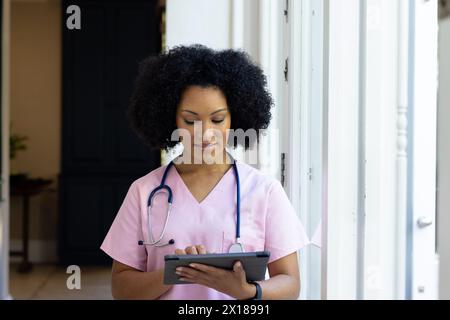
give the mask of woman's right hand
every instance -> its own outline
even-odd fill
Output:
[[[184,249],[177,249],[175,250],[175,254],[181,255],[190,254],[205,254],[207,253],[205,247],[202,245],[190,245],[192,246],[188,246]]]

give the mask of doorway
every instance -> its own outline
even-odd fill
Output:
[[[3,95],[2,130],[3,151],[2,164],[2,181],[12,181],[2,185],[1,243],[1,276],[2,298],[8,297],[10,292],[13,298],[26,299],[110,298],[109,282],[110,260],[99,250],[100,244],[118,209],[130,183],[160,165],[160,155],[146,150],[128,127],[124,113],[140,60],[161,50],[160,8],[157,1],[70,1],[70,5],[78,5],[81,12],[81,30],[68,30],[66,25],[68,1],[4,1],[3,17],[10,19],[11,30],[3,29],[2,36],[10,38],[11,63],[3,56],[3,66],[7,66],[11,75],[11,90],[3,88],[11,94],[10,103]],[[66,285],[68,265],[80,266],[83,276],[84,291],[69,291]],[[11,140],[13,148],[7,150]]]

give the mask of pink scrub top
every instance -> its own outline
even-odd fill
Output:
[[[207,251],[213,253],[226,253],[235,241],[236,229],[236,182],[232,166],[225,174],[206,198],[199,203],[191,193],[174,166],[170,168],[165,183],[172,188],[173,196],[172,210],[162,243],[166,243],[171,239],[175,239],[175,244],[163,247],[145,246],[138,245],[139,240],[149,241],[147,211],[147,202],[150,192],[159,185],[166,166],[162,166],[133,182],[100,248],[113,259],[136,269],[149,272],[164,268],[164,255],[173,254],[176,248],[183,249],[191,245],[204,245]],[[241,185],[241,241],[246,252],[266,250],[270,252],[269,263],[293,253],[307,245],[309,241],[303,226],[279,181],[238,160],[236,161]],[[175,285],[158,299],[175,299],[182,300],[233,299],[232,297],[205,286],[194,284]],[[167,197],[165,193],[155,196],[151,218],[154,240],[159,237],[166,218]]]

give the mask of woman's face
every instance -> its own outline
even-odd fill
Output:
[[[221,90],[216,87],[211,87],[189,86],[183,93],[176,114],[176,124],[178,129],[183,129],[188,131],[191,139],[181,139],[185,149],[189,147],[193,155],[195,150],[201,152],[196,154],[204,154],[208,153],[214,157],[217,150],[223,151],[227,142],[227,130],[230,129],[231,119],[225,96]]]

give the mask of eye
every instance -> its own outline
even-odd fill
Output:
[[[194,121],[190,121],[186,119],[184,119],[184,122],[188,125],[193,125],[194,123]]]
[[[223,119],[213,119],[212,122],[217,124],[220,123],[221,123],[225,120]]]

